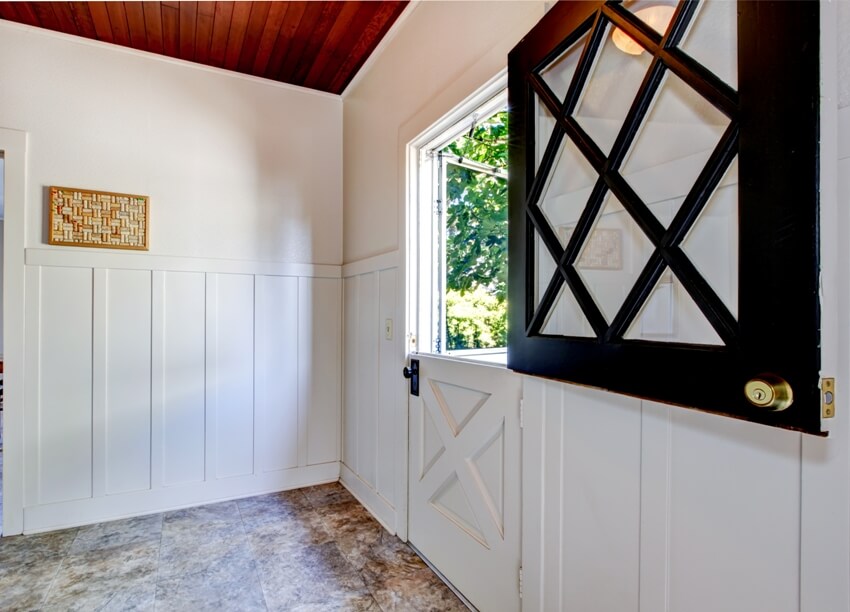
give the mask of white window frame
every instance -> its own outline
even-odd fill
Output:
[[[507,106],[507,76],[505,71],[474,93],[408,144],[407,151],[407,222],[408,334],[408,353],[440,354],[459,358],[505,364],[507,348],[475,349],[460,351],[436,351],[435,342],[438,332],[439,321],[434,306],[440,287],[445,287],[445,270],[435,264],[439,257],[438,246],[431,239],[435,233],[435,217],[433,206],[437,167],[436,156],[427,154],[445,147],[462,133],[469,130],[473,117],[486,118]],[[441,299],[443,320],[445,317],[445,302]]]

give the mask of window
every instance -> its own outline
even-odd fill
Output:
[[[507,343],[507,160],[508,134],[506,100],[504,91],[454,120],[445,128],[438,127],[431,131],[432,137],[412,149],[417,162],[415,181],[418,185],[413,243],[420,245],[415,251],[418,292],[418,350],[504,363]]]

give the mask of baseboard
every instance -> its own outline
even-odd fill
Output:
[[[337,481],[340,475],[340,462],[327,463],[272,472],[162,488],[30,507],[24,509],[24,533],[29,534],[73,527],[190,507]]]
[[[395,508],[385,499],[376,492],[372,487],[341,462],[340,467],[340,482],[375,518],[390,534],[397,535],[397,516]]]

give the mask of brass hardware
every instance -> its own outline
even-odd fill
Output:
[[[822,418],[833,418],[835,415],[835,382],[834,378],[825,378],[821,380],[822,403]]]
[[[755,406],[773,411],[781,411],[789,407],[793,402],[793,393],[789,383],[777,376],[769,374],[764,374],[756,377],[747,382],[745,386],[745,394],[749,402]]]

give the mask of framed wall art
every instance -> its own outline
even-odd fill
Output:
[[[49,216],[48,243],[52,245],[107,248],[134,250],[149,250],[149,198],[145,196],[74,188],[51,186],[49,190]]]

